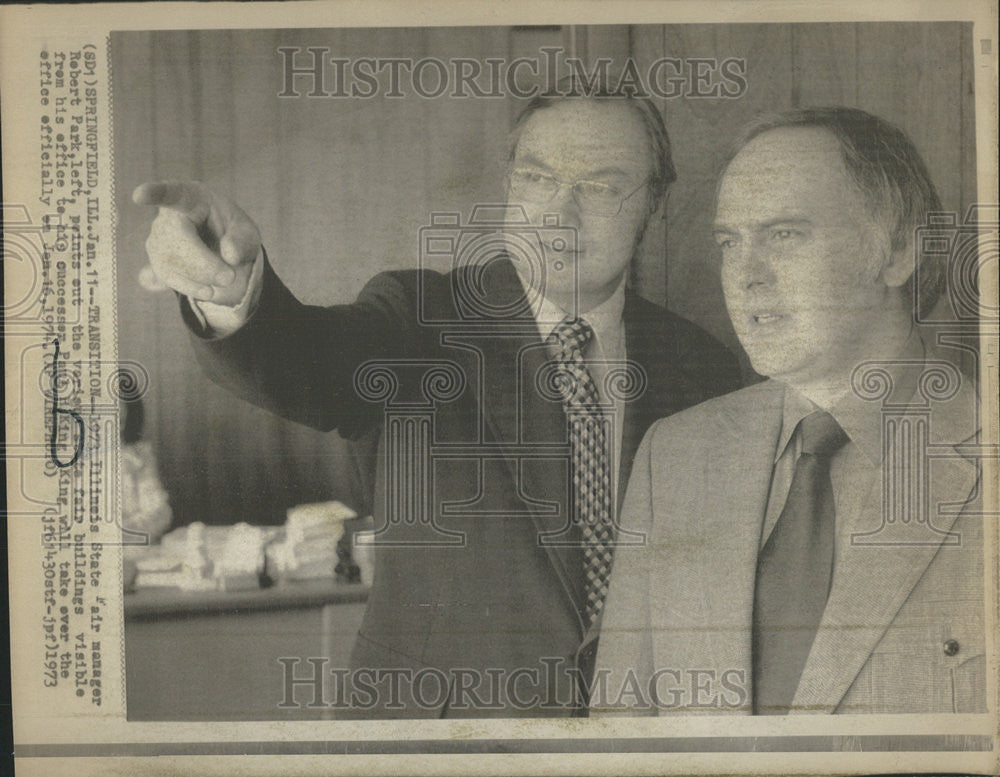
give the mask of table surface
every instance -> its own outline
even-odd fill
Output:
[[[331,604],[366,602],[370,587],[357,583],[341,583],[327,578],[300,582],[285,582],[265,588],[237,591],[212,590],[204,591],[189,591],[171,587],[147,588],[126,594],[124,598],[124,613],[126,620],[145,620],[176,616],[221,613],[253,612],[279,609],[283,610],[316,607]]]
[[[125,636],[126,707],[128,720],[163,721],[316,720],[329,716],[329,708],[312,706],[312,688],[302,685],[293,690],[293,705],[284,704],[289,692],[280,658],[297,659],[295,675],[309,671],[309,660],[320,659],[332,667],[348,667],[355,639],[364,617],[369,587],[324,579],[240,592],[212,591],[189,592],[173,588],[143,589],[125,596]]]

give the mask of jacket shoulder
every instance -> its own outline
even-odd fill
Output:
[[[401,269],[381,272],[372,277],[362,289],[355,303],[366,309],[374,309],[391,318],[398,319],[399,326],[408,327],[413,326],[427,317],[434,319],[449,317],[451,295],[451,285],[446,275],[436,271],[425,269]]]
[[[373,277],[361,292],[358,302],[374,302],[405,310],[418,322],[431,321],[436,324],[519,318],[531,315],[524,302],[524,293],[510,260],[503,258],[499,261],[480,264],[466,264],[444,272],[424,268],[386,271]]]
[[[374,294],[396,291],[414,297],[423,289],[435,291],[446,284],[446,276],[439,272],[427,269],[400,269],[380,272],[369,279],[359,295],[359,300]]]
[[[721,396],[715,397],[657,421],[650,428],[647,434],[650,444],[659,449],[673,445],[688,445],[692,439],[702,439],[708,441],[718,440],[723,432],[749,424],[749,420],[763,413],[780,412],[783,400],[783,390],[780,384],[772,380],[766,380]]]
[[[699,325],[680,315],[640,297],[635,297],[636,303],[634,309],[638,318],[649,325],[660,329],[662,336],[669,336],[672,346],[679,355],[693,355],[718,354],[726,357],[735,363],[735,356],[722,342]]]
[[[628,295],[626,307],[626,325],[635,331],[629,342],[636,345],[635,356],[646,362],[660,362],[668,366],[674,380],[680,378],[689,384],[692,404],[718,395],[736,391],[742,384],[739,364],[733,352],[715,337],[698,325],[681,316],[633,294]]]

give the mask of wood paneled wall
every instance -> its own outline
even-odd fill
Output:
[[[325,304],[351,301],[367,279],[381,270],[417,266],[418,232],[434,210],[468,214],[472,203],[499,200],[508,129],[519,104],[509,100],[422,98],[350,100],[276,97],[282,86],[279,46],[326,46],[341,57],[536,57],[541,46],[562,45],[570,57],[634,57],[641,67],[660,57],[746,58],[749,89],[741,99],[661,99],[679,175],[662,215],[647,233],[632,279],[639,292],[697,321],[735,347],[719,289],[716,253],[708,234],[715,177],[722,154],[741,124],[759,111],[826,102],[856,105],[892,119],[910,134],[924,154],[947,208],[963,211],[975,196],[969,29],[958,24],[689,25],[581,27],[238,31],[121,33],[112,36],[120,358],[142,362],[150,373],[145,434],[154,441],[177,523],[281,522],[289,504],[336,497],[365,510],[365,485],[357,480],[352,454],[340,439],[289,424],[233,399],[204,378],[194,361],[172,294],[143,292],[136,279],[145,261],[143,243],[153,214],[130,204],[131,188],[147,179],[198,179],[233,196],[258,223],[274,265],[291,290],[307,302]]]

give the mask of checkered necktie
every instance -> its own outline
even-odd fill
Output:
[[[573,489],[573,520],[580,528],[584,542],[585,606],[585,627],[592,626],[602,609],[607,592],[613,554],[612,504],[610,462],[607,442],[610,437],[610,420],[602,413],[597,387],[584,363],[582,352],[594,334],[590,325],[578,318],[566,317],[549,335],[547,343],[556,350],[557,382],[569,422]]]

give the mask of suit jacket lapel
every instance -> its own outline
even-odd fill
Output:
[[[490,361],[482,389],[482,406],[486,424],[496,445],[525,448],[535,459],[512,455],[503,457],[513,482],[518,484],[520,501],[525,505],[570,604],[579,617],[582,605],[582,564],[579,560],[580,548],[570,545],[571,537],[558,535],[569,523],[568,509],[567,436],[566,417],[559,400],[542,396],[535,385],[537,372],[549,358],[530,311],[525,307],[520,314],[506,319],[499,319],[482,340],[485,360]],[[523,288],[511,262],[501,261],[491,268],[487,289],[488,301],[496,309],[513,309],[524,296]]]
[[[876,477],[861,511],[848,518],[842,534],[848,539],[837,546],[841,554],[835,563],[835,574],[828,603],[793,701],[793,707],[804,712],[831,713],[837,707],[933,558],[957,538],[947,533],[960,511],[938,517],[936,507],[940,504],[962,505],[969,499],[976,482],[977,468],[972,460],[962,457],[951,443],[964,442],[976,436],[969,428],[975,425],[973,391],[965,386],[953,400],[936,406],[931,417],[933,438],[943,441],[940,449],[954,457],[931,461],[928,493],[931,524],[942,533],[937,535],[915,523],[889,525],[882,531],[882,476]]]
[[[683,479],[669,478],[669,487],[685,494],[659,494],[672,511],[662,523],[662,534],[651,539],[654,548],[660,548],[669,563],[659,564],[650,577],[650,609],[654,640],[654,666],[741,672],[746,702],[731,710],[713,708],[705,712],[750,712],[752,615],[757,553],[770,484],[774,453],[781,426],[783,389],[780,384],[770,381],[728,396],[718,432],[709,418],[710,435],[696,441],[697,451],[682,446],[684,460],[664,463],[683,471]]]
[[[631,293],[627,291],[624,314],[626,349],[626,359],[637,363],[646,371],[649,382],[643,394],[626,404],[624,412],[621,450],[617,489],[617,509],[620,513],[632,467],[634,455],[655,411],[655,398],[662,392],[670,391],[670,381],[662,379],[661,374],[667,369],[666,365],[669,360],[664,353],[655,354],[649,326],[643,326],[634,313],[635,303]]]

